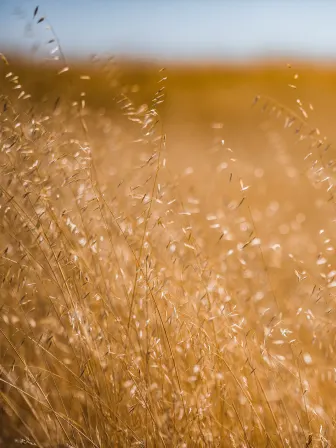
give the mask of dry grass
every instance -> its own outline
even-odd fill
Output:
[[[303,112],[296,108],[297,113],[261,97],[251,112],[263,125],[256,129],[272,152],[264,151],[262,159],[227,144],[227,120],[210,128],[211,144],[202,149],[183,147],[183,125],[161,117],[170,113],[160,105],[168,82],[164,71],[150,85],[154,94],[147,109],[131,102],[133,88],[117,82],[116,71],[104,73],[106,93],[116,112],[97,111],[82,103],[85,79],[73,81],[76,98],[71,98],[71,84],[59,103],[35,103],[7,65],[2,80],[0,126],[0,251],[1,315],[0,324],[0,403],[6,427],[1,431],[7,447],[15,438],[17,445],[84,447],[136,446],[327,447],[335,445],[335,321],[335,248],[334,164],[330,145],[315,131],[311,131]],[[253,149],[257,147],[253,133],[246,136]]]

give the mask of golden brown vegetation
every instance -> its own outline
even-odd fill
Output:
[[[0,106],[0,284],[0,391],[3,426],[0,432],[4,446],[27,444],[35,446],[100,447],[120,446],[327,447],[335,445],[335,292],[335,245],[334,164],[332,146],[308,124],[309,104],[302,99],[291,108],[281,104],[292,99],[279,93],[277,103],[268,98],[274,85],[289,91],[300,84],[293,72],[274,79],[272,72],[241,72],[240,77],[227,72],[192,74],[183,71],[136,73],[126,78],[108,65],[94,72],[68,71],[56,76],[50,72],[4,66]],[[252,94],[264,93],[251,110]]]

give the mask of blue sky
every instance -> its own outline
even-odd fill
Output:
[[[336,58],[336,0],[70,0],[0,0],[0,51],[8,52],[11,48],[20,49],[29,54],[32,47],[39,48],[37,54],[43,54],[48,47],[45,43],[52,37],[45,28],[45,23],[33,24],[32,20],[34,8],[39,5],[39,16],[46,16],[56,32],[66,55],[108,54],[161,59],[193,60],[197,59],[218,60],[242,60],[268,57],[275,58],[280,56],[319,59]]]

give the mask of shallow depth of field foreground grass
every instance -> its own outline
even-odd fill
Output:
[[[247,447],[335,447],[335,335],[335,220],[333,147],[313,125],[311,105],[300,97],[300,81],[293,71],[276,79],[260,79],[246,73],[234,79],[217,74],[213,84],[203,73],[194,84],[181,74],[155,70],[147,84],[125,83],[114,69],[101,71],[99,82],[85,72],[74,75],[63,70],[42,88],[44,75],[22,73],[22,80],[11,66],[4,65],[1,77],[0,106],[0,409],[2,446],[77,447],[147,446],[186,447],[200,446]],[[289,94],[270,99],[267,89],[277,84]],[[318,78],[312,87],[312,101],[318,90]],[[252,108],[253,92],[260,95]],[[102,105],[90,105],[89,97]],[[311,84],[303,85],[306,96]]]

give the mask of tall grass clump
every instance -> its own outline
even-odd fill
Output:
[[[62,106],[37,105],[7,66],[0,98],[0,304],[0,412],[5,424],[0,431],[4,446],[26,444],[42,447],[174,446],[273,447],[330,447],[335,443],[334,425],[335,401],[334,326],[334,248],[333,161],[325,158],[327,143],[295,113],[262,97],[263,107],[284,120],[286,131],[266,131],[274,148],[283,134],[293,132],[296,150],[303,153],[299,186],[304,185],[319,198],[324,225],[316,234],[303,224],[310,217],[294,211],[295,219],[275,201],[262,204],[252,194],[263,181],[260,170],[252,175],[231,148],[227,147],[219,129],[208,161],[215,164],[210,182],[216,187],[210,202],[202,199],[200,181],[190,168],[181,175],[170,162],[169,142],[160,112],[165,90],[166,74],[161,71],[153,98],[146,107],[134,104],[123,85],[113,99],[131,127],[121,126],[105,115],[92,111],[85,103],[85,93],[75,100],[62,100]],[[132,128],[132,150],[122,142],[129,141]]]

